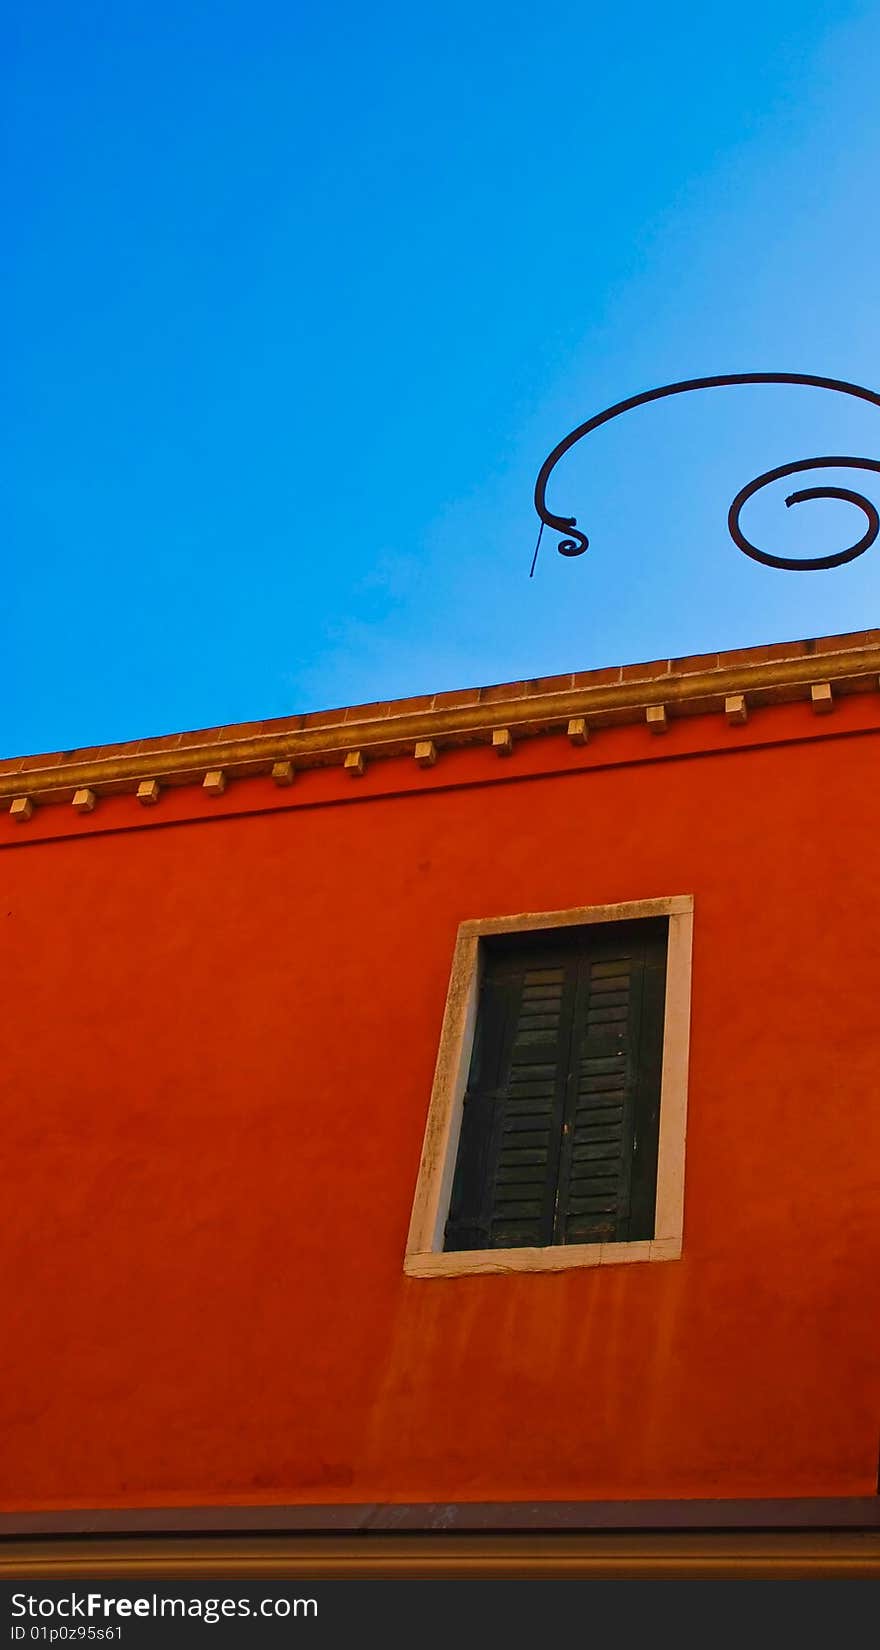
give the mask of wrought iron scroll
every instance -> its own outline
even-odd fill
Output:
[[[547,483],[557,464],[577,442],[614,418],[649,402],[692,391],[737,385],[779,384],[815,387],[850,395],[880,408],[880,393],[852,383],[813,375],[778,373],[748,373],[695,379],[665,385],[617,403],[578,426],[554,448],[542,465],[535,486],[535,505],[541,524],[530,573],[532,577],[545,525],[565,535],[557,547],[561,555],[575,557],[585,553],[590,540],[577,526],[577,518],[557,515],[548,509],[546,499]],[[855,505],[865,516],[868,526],[859,541],[830,555],[799,558],[780,556],[761,550],[747,538],[739,522],[744,505],[764,487],[787,476],[819,468],[852,468],[880,472],[880,461],[850,456],[822,456],[787,464],[765,472],[743,487],[733,500],[728,513],[728,529],[735,545],[749,557],[766,565],[787,570],[805,571],[832,568],[855,559],[873,544],[880,530],[880,516],[873,502],[860,493],[846,488],[829,486],[801,489],[786,496],[787,507],[814,499],[840,499]]]

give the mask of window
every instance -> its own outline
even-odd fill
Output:
[[[463,924],[459,932],[407,1251],[406,1270],[414,1276],[447,1275],[470,1271],[541,1270],[624,1261],[678,1258],[681,1246],[692,900],[683,897]]]
[[[473,1051],[444,1246],[449,1251],[653,1238],[667,934],[666,918],[487,939]]]

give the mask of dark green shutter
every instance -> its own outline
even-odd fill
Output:
[[[445,1246],[455,1250],[628,1240],[653,1235],[667,926],[666,919],[591,926],[485,942],[485,966]]]

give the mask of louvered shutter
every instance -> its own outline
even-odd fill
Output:
[[[527,1246],[619,1240],[650,1234],[653,1223],[665,958],[666,923],[641,923],[594,926],[526,936],[488,946],[445,1245],[450,1250]]]
[[[577,997],[560,1161],[553,1242],[564,1243],[635,1240],[652,1237],[655,1205],[667,928],[666,920],[606,925],[590,935],[579,961]]]

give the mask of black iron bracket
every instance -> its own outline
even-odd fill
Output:
[[[692,379],[665,385],[616,403],[578,426],[553,449],[540,468],[535,488],[535,507],[541,523],[530,574],[534,572],[544,526],[565,535],[558,545],[559,554],[573,558],[586,552],[590,540],[577,527],[577,518],[558,515],[548,509],[546,499],[547,484],[556,465],[574,445],[595,430],[619,416],[649,402],[684,393],[727,386],[780,384],[815,387],[849,395],[880,407],[880,393],[849,382],[812,375],[780,373],[747,373]],[[880,516],[873,502],[855,490],[829,486],[801,489],[786,496],[786,507],[814,499],[841,499],[858,507],[866,517],[867,527],[859,541],[830,555],[798,558],[775,555],[760,549],[747,538],[739,522],[744,505],[762,488],[785,477],[814,469],[834,467],[869,470],[880,473],[880,461],[851,456],[827,455],[785,464],[762,474],[742,488],[733,501],[728,512],[728,529],[735,545],[749,557],[768,566],[794,571],[808,571],[832,568],[853,560],[873,545],[880,529]]]

